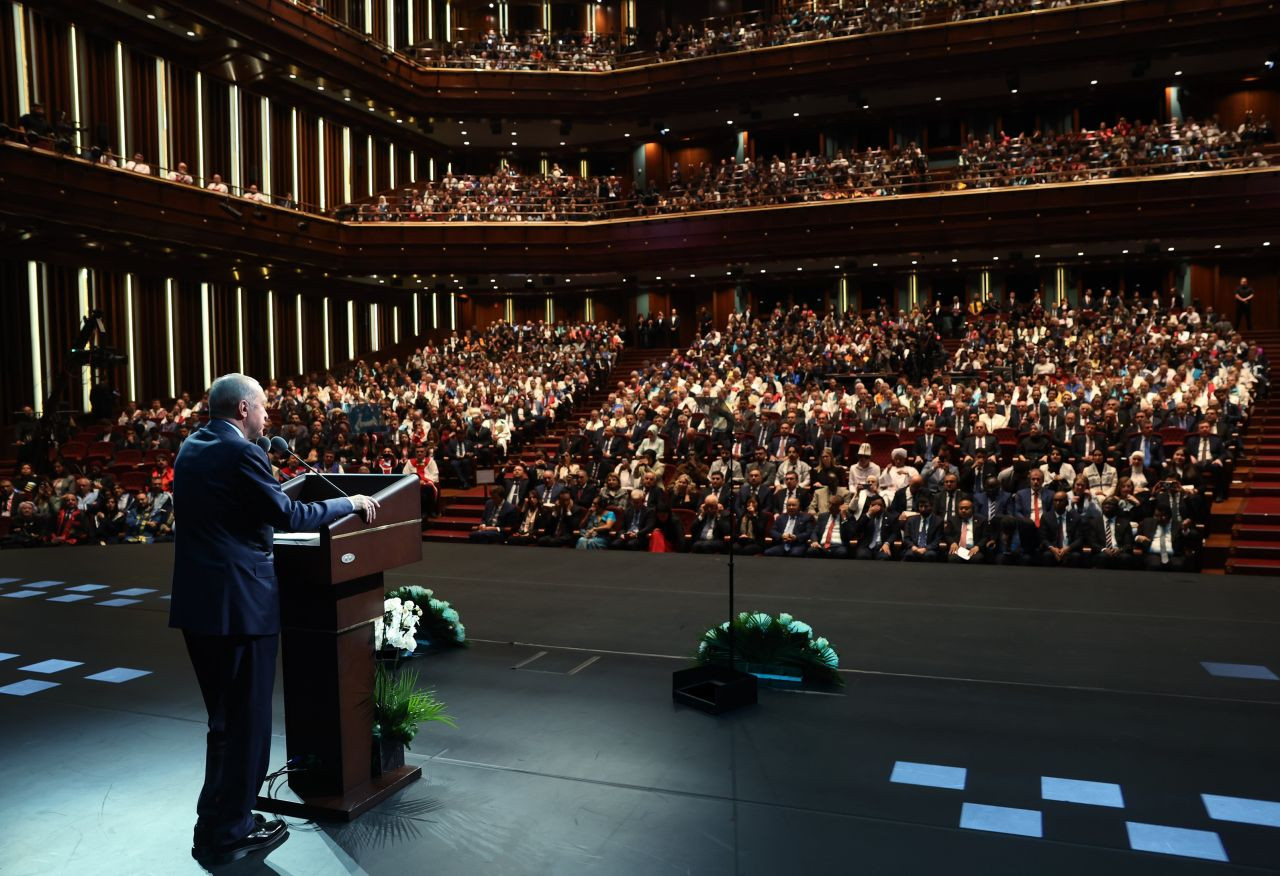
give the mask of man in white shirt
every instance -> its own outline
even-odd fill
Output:
[[[260,192],[256,184],[250,184],[244,195],[247,200],[259,203],[269,203],[270,199],[264,194]]]
[[[167,174],[167,178],[171,181],[190,185],[194,183],[193,177],[189,174],[187,166],[184,162],[179,162],[178,166],[176,170],[172,170]]]
[[[217,193],[226,194],[230,191],[219,174],[215,173],[207,187],[207,190]]]
[[[150,175],[152,171],[151,167],[145,161],[143,156],[140,152],[136,152],[131,160],[125,162],[124,169],[141,174]]]

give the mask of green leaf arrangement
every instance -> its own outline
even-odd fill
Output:
[[[438,722],[457,728],[454,719],[445,712],[446,705],[436,698],[433,690],[417,690],[418,673],[414,671],[395,672],[380,663],[376,669],[373,701],[374,715],[373,737],[399,742],[409,749],[421,723]]]
[[[402,600],[411,600],[422,609],[423,613],[419,621],[416,637],[419,642],[429,642],[432,646],[447,647],[463,647],[467,645],[465,628],[457,611],[446,601],[435,598],[433,590],[417,585],[408,585],[386,592],[386,598],[396,597]]]
[[[741,612],[734,621],[735,658],[738,663],[780,668],[797,672],[806,683],[836,686],[844,685],[838,670],[839,662],[838,655],[825,638],[816,636],[810,626],[786,613],[774,617],[765,612]],[[729,621],[706,631],[699,644],[696,658],[700,663],[729,665]]]

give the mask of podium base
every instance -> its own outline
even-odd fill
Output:
[[[308,796],[299,801],[258,797],[256,808],[261,811],[282,815],[321,821],[352,821],[396,792],[406,787],[421,777],[421,766],[404,766],[382,775],[352,789],[343,795],[323,796]]]

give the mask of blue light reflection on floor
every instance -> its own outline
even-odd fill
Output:
[[[965,802],[962,807],[960,822],[960,828],[1033,837],[1043,837],[1042,817],[1039,811]]]
[[[1201,664],[1206,671],[1217,677],[1222,677],[1274,681],[1280,681],[1280,677],[1265,666],[1250,664],[1243,664],[1202,661]]]
[[[86,676],[86,680],[113,683],[121,683],[152,674],[150,671],[120,667]]]
[[[0,687],[0,694],[16,696],[25,696],[60,685],[56,682],[33,679],[26,679],[15,683]]]
[[[1047,800],[1119,808],[1124,808],[1122,791],[1119,784],[1041,776],[1041,798]]]
[[[90,599],[92,597],[87,594],[65,594],[55,597],[50,597],[47,601],[66,603],[81,601]]]
[[[135,599],[115,598],[96,603],[95,605],[111,607],[121,607],[138,603],[141,600]]]
[[[50,674],[66,670],[74,667],[84,665],[79,661],[56,659],[47,660],[21,667],[20,671],[32,672],[44,674]]]
[[[1136,850],[1225,862],[1228,860],[1219,835],[1215,832],[1133,822],[1126,822],[1130,846]]]
[[[964,790],[968,770],[963,768],[923,763],[896,761],[890,778],[891,782],[955,790]]]
[[[1217,795],[1201,794],[1202,800],[1210,817],[1216,820],[1242,823],[1273,827],[1280,827],[1280,802]]]

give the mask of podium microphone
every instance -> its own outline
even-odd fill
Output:
[[[313,467],[305,460],[292,451],[287,442],[283,437],[277,435],[269,439],[265,436],[259,437],[255,443],[266,452],[274,451],[280,454],[287,454],[297,460],[309,470],[344,496],[350,498],[349,494],[327,478],[324,474]]]

